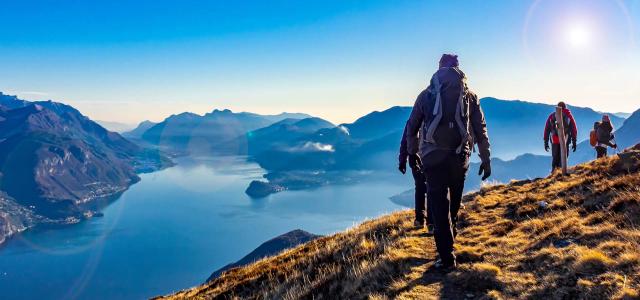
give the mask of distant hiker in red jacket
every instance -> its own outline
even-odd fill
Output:
[[[544,145],[545,151],[549,152],[549,140],[552,140],[552,170],[561,167],[561,159],[560,140],[556,120],[556,113],[552,112],[549,116],[546,122],[544,132]],[[564,141],[568,147],[570,141],[572,145],[572,151],[575,152],[577,148],[577,127],[574,118],[564,102],[559,102],[557,106],[562,108],[563,123],[564,125],[566,141]],[[567,157],[569,153],[567,150]]]

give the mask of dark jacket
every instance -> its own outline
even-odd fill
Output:
[[[406,127],[407,153],[412,154],[419,153],[423,161],[433,151],[441,149],[434,140],[433,129],[438,125],[440,116],[437,114],[442,114],[442,104],[457,103],[454,107],[459,106],[459,110],[456,116],[456,122],[462,137],[461,145],[456,151],[469,156],[474,142],[478,145],[479,155],[483,162],[488,162],[490,158],[490,145],[484,115],[477,96],[466,87],[464,72],[457,68],[441,68],[433,75],[429,87],[418,95]],[[437,95],[437,91],[441,91],[439,101]],[[418,137],[418,132],[422,128],[420,139]],[[437,86],[442,87],[437,90]]]

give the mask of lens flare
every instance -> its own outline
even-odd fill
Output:
[[[587,47],[591,44],[593,38],[593,34],[590,27],[584,23],[574,23],[566,27],[565,34],[565,38],[569,46],[575,49],[583,49]]]

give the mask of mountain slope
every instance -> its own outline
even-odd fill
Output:
[[[456,249],[459,265],[457,270],[447,274],[432,269],[436,251],[431,237],[425,237],[424,231],[413,229],[412,211],[403,211],[366,222],[350,230],[313,241],[246,267],[234,269],[203,285],[168,297],[174,299],[240,298],[245,299],[279,298],[284,299],[328,298],[363,299],[415,299],[419,298],[478,299],[528,298],[537,299],[637,299],[640,291],[640,214],[640,145],[620,156],[599,160],[572,168],[572,174],[564,177],[557,173],[547,178],[488,187],[464,197],[465,206],[461,211]]]
[[[171,164],[169,160],[157,151],[139,147],[113,132],[108,131],[70,106],[50,101],[32,102],[5,98],[0,106],[0,189],[3,193],[0,214],[5,215],[1,227],[10,228],[0,230],[0,234],[8,235],[43,222],[65,223],[74,223],[92,214],[94,210],[139,180],[137,173],[152,171]]]
[[[622,126],[617,130],[615,132],[616,141],[622,149],[623,148],[630,147],[636,141],[640,138],[640,109],[630,115],[624,122]]]

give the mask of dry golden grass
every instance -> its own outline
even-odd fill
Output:
[[[505,185],[485,186],[478,192],[465,196],[465,209],[461,211],[456,249],[460,265],[457,270],[448,274],[441,273],[433,269],[435,250],[433,239],[426,236],[424,231],[412,229],[412,211],[403,211],[366,222],[352,229],[308,243],[245,267],[230,270],[212,282],[168,296],[173,299],[437,299],[639,299],[640,282],[640,156],[639,152],[626,152],[623,159],[614,156],[574,167],[568,177],[555,174],[543,179],[515,182]],[[539,205],[540,201],[546,201],[546,207]]]

